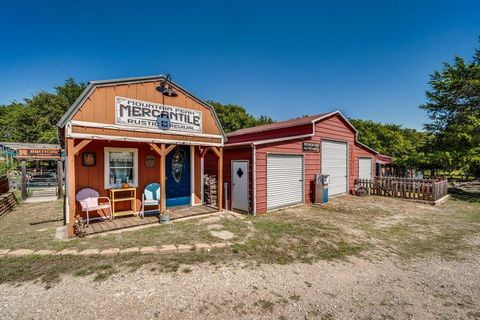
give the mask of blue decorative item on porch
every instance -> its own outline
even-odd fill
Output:
[[[184,169],[184,165],[185,151],[184,151],[177,146],[171,162],[172,166],[172,175],[176,183],[179,183],[181,179]]]
[[[142,207],[141,214],[142,218],[144,217],[145,213],[145,206],[157,206],[157,208],[160,204],[160,184],[156,183],[149,183],[145,188],[142,197]],[[157,209],[151,210],[147,210],[147,213],[153,213],[158,214],[159,212],[158,207]]]

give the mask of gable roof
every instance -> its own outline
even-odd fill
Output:
[[[355,143],[364,148],[376,154],[380,154],[377,151],[358,141],[358,131],[340,111],[336,110],[331,112],[317,114],[315,115],[292,119],[255,127],[242,129],[227,134],[227,137],[235,137],[245,135],[286,128],[310,124],[313,126],[316,122],[321,121],[332,116],[337,115],[354,131],[355,137]],[[258,145],[297,139],[306,137],[305,136],[301,136],[293,135],[295,136],[290,136],[279,138],[268,139],[264,140],[252,138],[247,141],[233,142],[229,145],[228,141],[225,146]],[[312,136],[313,134],[305,135],[307,136]]]
[[[297,126],[301,125],[310,124],[319,120],[323,118],[334,114],[336,112],[330,112],[328,113],[323,113],[315,115],[298,118],[290,119],[285,121],[275,122],[270,124],[262,125],[254,127],[241,129],[235,131],[227,134],[227,137],[232,137],[236,136],[256,133],[280,129]]]
[[[64,127],[68,121],[72,119],[72,118],[81,107],[85,101],[93,92],[98,87],[129,83],[127,84],[151,81],[157,81],[166,79],[166,76],[160,74],[156,75],[137,77],[122,78],[103,80],[89,81],[87,86],[81,94],[61,118],[57,123],[57,127]],[[214,109],[211,105],[198,98],[174,82],[169,79],[169,82],[184,93],[204,106],[211,111],[220,130],[224,138],[226,138],[226,136],[222,126]]]

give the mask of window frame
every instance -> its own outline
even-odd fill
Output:
[[[134,159],[133,160],[133,174],[134,172],[133,183],[129,187],[138,187],[138,148],[131,148],[109,147],[104,147],[104,185],[105,189],[111,189],[116,188],[116,184],[110,184],[110,169],[109,152],[133,152]]]

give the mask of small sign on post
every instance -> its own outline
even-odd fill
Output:
[[[60,149],[50,149],[36,148],[33,148],[29,149],[17,149],[15,157],[20,160],[58,160],[61,158],[60,155]]]

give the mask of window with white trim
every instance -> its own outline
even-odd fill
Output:
[[[121,187],[122,183],[127,183],[133,187],[138,187],[138,149],[134,148],[115,148],[105,147],[104,151],[105,185],[106,189]]]

